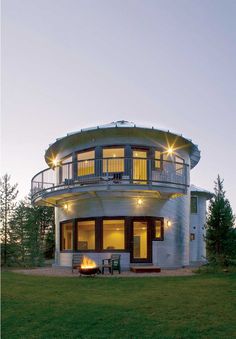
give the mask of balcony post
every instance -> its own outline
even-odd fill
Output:
[[[77,163],[78,165],[77,158],[77,154],[74,152],[73,151],[72,158],[72,165],[71,163],[72,169],[72,178],[75,182],[77,179]]]
[[[102,159],[101,161],[102,155],[102,148],[99,146],[95,148],[95,176],[99,177],[102,176]]]

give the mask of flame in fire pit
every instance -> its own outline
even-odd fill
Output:
[[[81,268],[84,269],[88,269],[97,267],[97,266],[96,262],[89,258],[90,257],[84,256],[83,257],[81,264]]]

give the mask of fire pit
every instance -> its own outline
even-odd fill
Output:
[[[86,256],[84,256],[82,260],[81,267],[79,269],[80,274],[90,276],[94,275],[101,272],[95,261]]]

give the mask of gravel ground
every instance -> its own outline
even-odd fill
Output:
[[[178,269],[164,269],[159,273],[136,273],[128,271],[124,271],[119,274],[115,271],[113,276],[108,273],[101,275],[102,274],[95,276],[100,278],[109,277],[140,277],[153,276],[157,277],[166,276],[190,276],[196,274],[192,272],[193,268],[180,268]],[[13,271],[19,273],[20,273],[28,275],[43,276],[55,276],[76,277],[80,277],[80,276],[75,269],[73,275],[70,268],[48,267],[43,267],[45,268],[23,269],[18,269]]]

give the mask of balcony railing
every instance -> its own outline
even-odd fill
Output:
[[[34,176],[31,182],[31,191],[32,201],[46,193],[54,192],[56,195],[59,190],[71,187],[82,187],[98,185],[140,185],[157,186],[156,189],[163,186],[168,187],[176,186],[185,189],[189,184],[189,166],[183,162],[177,162],[159,159],[141,158],[114,158],[92,159],[70,162],[58,165],[54,169],[50,168],[43,170]]]

